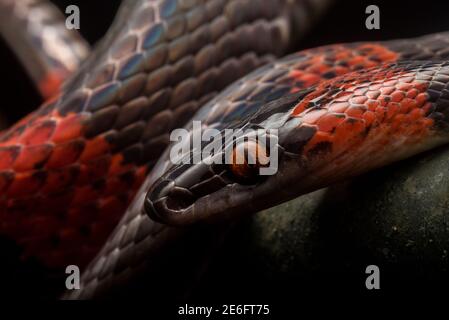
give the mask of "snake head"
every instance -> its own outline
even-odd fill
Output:
[[[227,219],[261,210],[287,198],[294,188],[283,187],[293,183],[292,179],[300,174],[298,166],[298,155],[286,151],[280,140],[289,143],[289,136],[298,124],[297,119],[289,117],[289,111],[305,93],[298,93],[265,105],[249,118],[237,124],[229,125],[227,129],[217,130],[211,139],[202,144],[200,150],[186,151],[176,161],[172,161],[165,172],[148,190],[145,200],[145,211],[154,220],[173,225],[183,225],[198,221]],[[198,130],[192,129],[191,135]]]
[[[263,185],[269,186],[270,177],[277,172],[279,146],[275,143],[277,136],[270,134],[264,136],[272,143],[268,147],[264,142],[254,139],[245,140],[248,136],[239,137],[243,140],[227,146],[221,151],[202,159],[199,163],[191,164],[184,163],[175,166],[154,183],[148,192],[145,201],[145,209],[152,219],[169,224],[181,225],[200,220],[207,220],[214,217],[221,218],[241,212],[245,212],[248,205],[253,211],[257,206],[249,200],[257,196],[259,188]],[[188,158],[193,158],[191,153]]]
[[[443,102],[432,102],[438,95],[428,94],[430,79],[448,80],[446,63],[402,62],[352,73],[323,82],[313,88],[288,95],[259,107],[249,118],[234,125],[241,131],[235,144],[223,144],[225,152],[217,152],[195,164],[178,164],[162,176],[149,190],[146,200],[146,212],[154,219],[171,224],[184,224],[200,220],[231,217],[261,210],[314,190],[405,158],[446,142],[448,134],[439,129],[448,121],[434,112]],[[265,147],[250,133],[243,132],[245,128],[262,129],[270,139]],[[260,152],[262,156],[256,162],[236,162],[239,154],[251,156]],[[263,174],[263,169],[272,169],[274,160],[276,170]],[[393,104],[386,103],[400,96],[400,102]],[[246,147],[240,143],[246,139],[251,142]],[[228,162],[217,164],[217,159],[227,159]]]

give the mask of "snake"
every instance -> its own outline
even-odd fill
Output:
[[[334,45],[308,50],[289,56],[255,72],[229,88],[229,92],[201,110],[198,119],[204,127],[215,129],[224,136],[227,129],[238,130],[234,140],[218,139],[222,150],[213,152],[197,163],[176,164],[166,155],[163,175],[153,183],[145,198],[145,210],[152,219],[167,224],[180,226],[201,221],[224,220],[259,211],[291,199],[439,146],[448,142],[449,73],[448,62],[444,61],[447,34],[438,34],[416,39],[418,44],[437,51],[433,53],[413,52],[411,46],[400,40],[380,44],[359,43],[348,45]],[[261,175],[260,169],[269,165],[260,163],[257,153],[266,158],[275,147],[279,168],[274,175]],[[263,138],[271,140],[268,146],[254,138],[254,130],[246,134],[247,129],[261,130]],[[254,161],[247,160],[236,163],[238,148]],[[217,142],[205,140],[200,149],[210,148]],[[191,159],[196,151],[188,149],[181,157]],[[227,162],[225,157],[235,157]]]
[[[410,39],[328,45],[298,52],[265,65],[237,81],[199,110],[185,128],[193,136],[193,121],[200,121],[201,129],[212,128],[219,131],[234,129],[245,138],[245,129],[252,128],[264,131],[277,128],[278,132],[273,138],[280,157],[277,174],[260,177],[258,164],[215,164],[203,160],[198,163],[177,164],[172,161],[168,147],[149,175],[115,231],[108,240],[110,245],[104,248],[88,267],[83,276],[84,290],[72,293],[67,297],[86,299],[108,290],[118,282],[110,274],[120,274],[126,282],[135,270],[152,270],[155,256],[145,260],[145,253],[172,249],[171,243],[185,241],[188,228],[202,223],[209,227],[217,222],[224,223],[275,205],[319,188],[425,151],[448,142],[447,123],[448,49],[449,33],[443,32]],[[124,262],[132,258],[138,263],[131,267]],[[194,150],[189,150],[183,157],[190,158]],[[205,140],[201,147],[207,147],[210,142]],[[212,156],[222,158],[222,154],[218,153]]]
[[[37,269],[51,280],[61,277],[67,265],[76,265],[82,270],[100,254],[102,248],[110,249],[107,240],[114,228],[120,228],[120,220],[148,174],[169,142],[169,132],[174,128],[181,127],[202,105],[235,80],[287,51],[294,39],[301,35],[323,8],[325,1],[257,0],[127,0],[123,2],[108,32],[91,51],[77,33],[65,29],[63,16],[45,0],[0,1],[5,20],[2,32],[26,68],[45,100],[42,106],[0,134],[0,233],[5,254],[4,272],[21,293],[20,283],[26,283]],[[64,281],[57,280],[55,286],[59,294],[64,288]],[[141,225],[143,235],[152,233]],[[131,241],[136,232],[125,235]],[[106,263],[103,267],[114,268],[115,264]],[[127,258],[127,265],[132,266],[135,262]],[[133,252],[138,252],[138,246],[133,245]]]
[[[440,33],[409,39],[331,45],[302,51],[277,60],[273,59],[287,51],[294,37],[302,32],[322,5],[321,1],[225,0],[198,1],[190,0],[125,0],[108,34],[63,83],[43,92],[58,91],[37,110],[0,135],[0,185],[1,191],[0,234],[20,247],[20,262],[36,261],[47,270],[60,270],[71,263],[83,268],[81,288],[63,296],[69,299],[86,299],[100,296],[148,270],[175,243],[183,240],[183,235],[195,223],[230,219],[264,209],[335,182],[411,156],[447,142],[449,65],[445,60],[448,56],[449,33]],[[170,161],[169,134],[173,129],[184,126],[193,135],[191,120],[201,121],[202,126],[220,131],[232,128],[245,138],[245,129],[277,130],[278,134],[268,137],[280,154],[278,173],[264,178],[257,173],[262,164],[213,165],[204,161],[194,164],[175,164]]]
[[[77,31],[66,29],[64,17],[57,7],[50,2],[41,0],[23,0],[19,1],[3,0],[0,3],[0,33],[20,60],[43,98],[48,99],[58,93],[61,85],[79,66],[86,58],[90,52],[89,45]]]

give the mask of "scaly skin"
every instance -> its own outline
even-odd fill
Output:
[[[43,266],[61,271],[70,263],[83,267],[99,250],[125,211],[140,185],[167,144],[170,129],[183,125],[200,106],[232,81],[270,60],[273,54],[281,54],[292,39],[292,12],[304,9],[303,2],[277,0],[210,0],[206,1],[146,0],[131,0],[125,2],[108,34],[71,79],[62,88],[62,93],[0,135],[0,235],[20,245],[22,260],[35,259]]]
[[[384,62],[396,62],[403,59],[407,51],[401,52],[402,42],[391,42],[383,44],[367,43],[348,45],[334,45],[307,51],[285,58],[273,65],[273,70],[253,73],[225,97],[212,106],[203,123],[219,129],[230,128],[248,128],[279,129],[278,146],[281,156],[279,173],[263,182],[242,186],[232,177],[246,167],[229,166],[185,165],[172,166],[151,188],[147,195],[146,209],[152,218],[165,223],[180,225],[210,218],[221,218],[245,212],[260,210],[339,180],[392,162],[428,149],[445,142],[446,117],[446,92],[445,65],[427,66],[426,62],[405,64],[384,64],[377,68],[372,68]],[[286,187],[294,181],[302,181],[294,187]],[[421,38],[418,43],[425,42],[429,39]],[[433,58],[438,61],[438,52]]]
[[[233,177],[232,165],[208,165],[203,162],[196,165],[183,165],[171,169],[150,188],[145,206],[151,217],[169,224],[180,225],[211,219],[224,219],[261,210],[333,183],[411,156],[449,142],[447,113],[448,109],[449,63],[409,62],[405,63],[382,65],[378,68],[357,72],[323,82],[311,94],[304,96],[292,95],[293,99],[285,101],[280,105],[264,105],[272,107],[267,113],[257,114],[243,122],[250,127],[279,130],[277,146],[281,155],[278,173],[256,183],[241,183]]]
[[[280,53],[287,45],[289,27],[279,6],[238,5],[234,2],[208,1],[206,10],[182,7],[175,1],[129,1],[108,36],[59,95],[2,135],[0,147],[1,234],[14,240],[24,248],[22,258],[36,257],[44,265],[57,268],[73,263],[82,265],[91,259],[118,220],[165,145],[169,129],[182,125],[199,106],[227,84],[265,61],[261,56],[272,52]],[[445,64],[414,63],[383,66],[372,74],[363,71],[319,84],[314,92],[300,90],[345,73],[403,59],[440,59],[446,56],[446,34],[410,42],[402,41],[373,44],[340,45],[303,52],[281,61],[244,79],[199,113],[199,118],[218,127],[239,127],[257,113],[254,123],[279,111],[291,110],[289,122],[301,126],[289,126],[280,144],[294,160],[283,160],[280,173],[256,188],[227,183],[205,201],[202,193],[195,201],[199,219],[258,210],[343,177],[330,174],[321,164],[333,160],[340,166],[342,176],[348,176],[348,162],[354,174],[402,158],[444,142],[445,100],[436,98],[435,92],[445,94],[447,68]],[[144,263],[146,254],[150,249],[180,235],[176,230],[156,224],[141,214],[144,193],[168,165],[162,161],[146,182],[108,243],[89,267],[84,278],[87,295],[91,295],[100,281],[112,281],[111,273],[129,272],[132,266]],[[379,148],[377,137],[397,138],[414,137],[407,148],[400,149],[387,139],[381,145],[395,146],[395,156],[388,159],[365,157],[372,148]],[[189,214],[182,218],[162,206],[155,213],[153,204],[165,193],[155,192],[157,185],[149,193],[151,215],[172,223],[194,222]],[[365,95],[360,81],[364,76],[379,81],[382,88],[373,88],[372,91],[394,87],[392,92],[383,93],[390,101]],[[308,175],[300,186],[289,189],[268,200],[275,190],[284,190],[305,173],[314,170],[320,179]],[[381,108],[394,109],[402,96],[413,100],[414,104],[403,98],[395,116],[404,115],[403,121],[393,121]],[[170,170],[158,183],[177,179],[181,172]],[[360,167],[353,167],[354,157],[339,158],[348,151],[358,156]],[[354,101],[339,101],[341,92],[350,92]],[[359,124],[374,123],[367,134]],[[256,21],[254,7],[261,8],[261,20]],[[258,201],[255,206],[247,206],[250,197]],[[366,145],[360,142],[360,133],[366,134]],[[386,128],[393,128],[391,137],[386,134]],[[191,184],[188,188],[199,185],[192,177]],[[216,20],[222,14],[228,22]],[[377,101],[375,108],[365,101]],[[161,27],[158,23],[161,19],[168,22]],[[127,260],[130,250],[136,254]],[[237,57],[226,64],[226,58]],[[82,297],[82,291],[75,294]]]
[[[357,80],[363,76],[366,69],[403,60],[444,60],[448,55],[449,34],[442,33],[409,40],[396,40],[377,43],[363,43],[332,45],[303,51],[279,60],[254,72],[237,82],[201,109],[193,119],[202,121],[203,125],[220,129],[239,128],[253,117],[253,122],[258,123],[265,117],[274,116],[276,108],[281,115],[296,110],[290,124],[301,123],[305,107],[313,111],[321,106],[326,109],[335,97],[328,93],[329,102],[320,101],[318,106],[310,101],[323,86],[329,85],[346,91],[350,90],[340,80],[345,79],[357,86]],[[257,194],[255,188],[233,184],[222,186],[205,183],[204,194],[195,199],[197,217],[190,215],[192,210],[172,212],[162,205],[154,209],[154,203],[164,195],[158,187],[176,180],[192,166],[173,167],[166,152],[146,180],[106,245],[88,267],[82,278],[82,290],[69,294],[68,298],[88,298],[101,296],[110,291],[112,287],[126,283],[138,273],[142,274],[151,269],[175,241],[182,241],[185,229],[174,228],[159,224],[148,218],[142,208],[145,202],[145,194],[149,190],[148,199],[153,201],[146,206],[153,218],[174,224],[185,224],[201,219],[215,218],[222,219],[243,212],[252,212],[300,194],[316,187],[316,181],[299,180],[299,175],[293,170],[280,171],[273,178],[272,184],[267,181]],[[317,128],[312,113],[304,118],[310,125],[302,133],[285,131],[287,140],[283,143],[297,153],[295,161],[302,152],[314,150],[310,153],[320,155],[319,143],[331,136],[322,135],[341,119],[345,120],[340,131],[350,137],[352,130],[346,130],[352,122],[360,124],[361,120],[356,108],[347,108],[349,103],[342,103],[340,112],[345,116],[332,120],[333,115],[326,112],[332,121],[323,118]],[[436,132],[429,119],[424,118],[420,113],[424,110],[414,106],[415,128],[427,132]],[[199,170],[183,177],[189,189],[203,182],[201,165]],[[413,74],[412,78],[417,81],[416,74],[422,75],[426,72],[438,73],[438,66],[429,66],[427,71],[420,70],[419,64],[408,71]],[[395,70],[397,76],[404,72],[404,65],[386,67]],[[278,182],[274,180],[289,176],[293,177],[286,188],[285,181]],[[382,73],[382,68],[374,74],[378,77],[387,77],[395,75]],[[417,84],[422,97],[427,85]],[[314,92],[301,91],[317,84]],[[324,153],[328,160],[339,153]],[[360,74],[344,77],[344,75],[358,70]],[[298,167],[300,162],[282,162]],[[340,134],[332,138],[344,143]],[[325,177],[325,171],[317,170],[317,175]],[[398,134],[407,134],[406,130],[397,130]],[[337,75],[343,75],[342,78],[332,81]],[[420,100],[421,107],[429,104]],[[377,158],[377,164],[382,164],[381,158]],[[251,202],[258,205],[247,208]],[[313,170],[310,166],[303,174]],[[388,81],[379,79],[382,84]],[[184,211],[186,219],[181,217]],[[367,113],[368,120],[372,113]]]

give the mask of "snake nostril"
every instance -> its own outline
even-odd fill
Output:
[[[171,210],[177,211],[182,210],[188,207],[194,203],[195,199],[195,198],[191,192],[186,189],[178,187],[176,187],[170,191],[167,197],[166,204],[167,208]]]

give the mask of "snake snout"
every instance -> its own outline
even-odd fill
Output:
[[[145,199],[144,208],[145,212],[155,221],[172,224],[176,224],[179,216],[189,214],[189,209],[196,199],[192,193],[185,188],[175,185],[173,181],[164,180],[154,185],[148,192]]]
[[[221,175],[224,172],[215,172],[216,166],[210,165],[203,162],[193,165],[184,165],[176,166],[167,172],[157,181],[152,186],[149,190],[146,195],[144,207],[146,212],[153,220],[167,224],[174,225],[184,225],[197,221],[197,217],[194,217],[194,213],[197,214],[199,208],[196,208],[196,202],[203,197],[225,186],[227,183]]]

